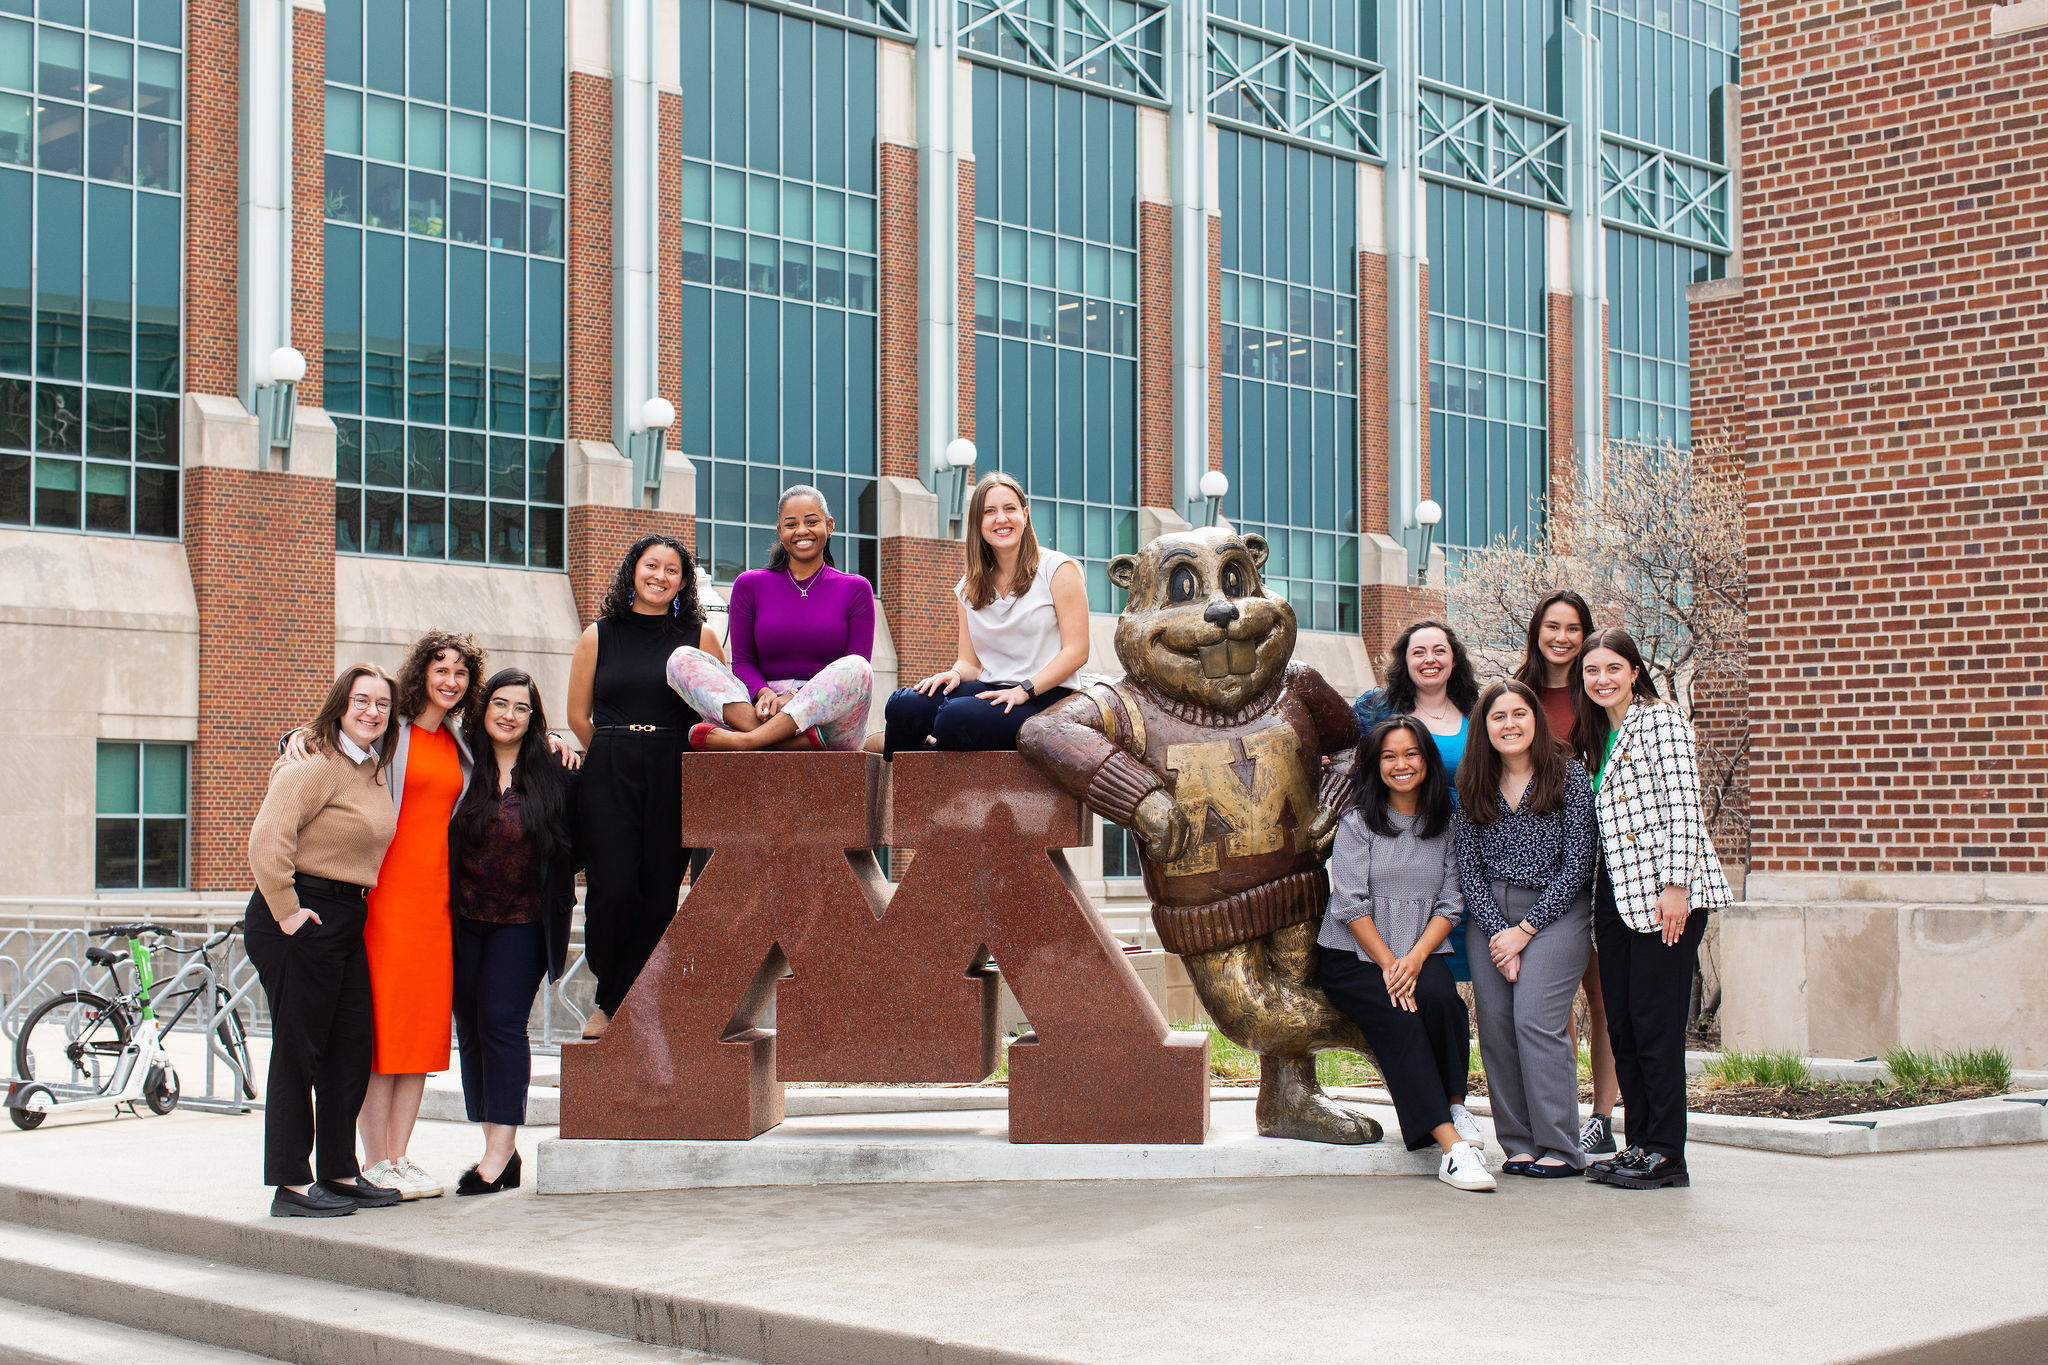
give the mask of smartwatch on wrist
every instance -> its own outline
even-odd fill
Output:
[[[1034,696],[1036,692],[1034,681],[1028,678],[1018,684],[1019,689],[1023,691],[1027,696]]]

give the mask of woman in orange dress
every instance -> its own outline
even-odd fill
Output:
[[[470,636],[432,630],[413,645],[399,671],[388,782],[397,810],[396,831],[367,902],[365,937],[374,1007],[372,1073],[357,1120],[365,1179],[397,1190],[408,1200],[444,1194],[444,1186],[406,1155],[429,1075],[449,1069],[452,1038],[453,950],[450,905],[449,831],[452,814],[469,781],[472,763],[461,720],[480,709],[485,655]],[[287,744],[286,758],[298,758],[310,751],[303,730]]]

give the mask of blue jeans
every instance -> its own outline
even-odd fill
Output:
[[[1017,685],[1006,681],[961,682],[952,693],[919,694],[914,688],[902,688],[892,693],[885,706],[884,757],[892,757],[897,751],[922,749],[929,739],[939,750],[964,751],[1014,750],[1018,731],[1026,720],[1071,695],[1070,688],[1055,687],[1006,712],[980,697]]]

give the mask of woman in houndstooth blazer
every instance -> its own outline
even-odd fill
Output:
[[[1733,901],[1703,817],[1694,732],[1678,708],[1661,700],[1632,636],[1617,627],[1589,637],[1582,655],[1576,739],[1588,770],[1595,774],[1595,810],[1601,850],[1594,897],[1594,933],[1629,1142],[1622,1154],[1588,1168],[1589,1177],[1625,1188],[1648,1189],[1690,1184],[1683,1153],[1686,1128],[1685,1036],[1690,990],[1708,913]]]

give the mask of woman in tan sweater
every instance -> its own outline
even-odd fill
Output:
[[[364,936],[367,897],[395,831],[396,814],[385,784],[394,689],[391,677],[375,665],[358,663],[338,678],[310,729],[325,743],[314,759],[274,766],[267,795],[250,831],[249,856],[256,887],[245,922],[245,943],[269,999],[273,1037],[266,1102],[265,1183],[274,1186],[273,1217],[331,1217],[399,1203],[399,1192],[362,1180],[355,1147],[355,1124],[371,1068],[372,1000]],[[308,1157],[317,1150],[318,1184]]]

